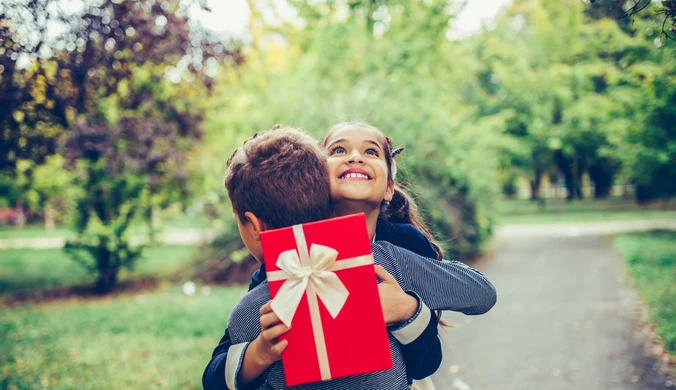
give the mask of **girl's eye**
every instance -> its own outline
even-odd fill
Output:
[[[370,148],[366,150],[364,154],[367,155],[378,157],[379,155],[377,150],[373,148]]]
[[[346,153],[346,152],[344,148],[340,146],[336,146],[330,150],[330,155],[338,154],[342,154]]]

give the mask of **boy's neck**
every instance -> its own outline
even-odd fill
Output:
[[[353,202],[342,202],[339,204],[334,203],[333,207],[334,213],[336,217],[361,213],[365,214],[366,223],[370,241],[372,241],[375,235],[377,222],[379,214],[379,207],[369,209],[365,209],[364,202],[358,201]]]

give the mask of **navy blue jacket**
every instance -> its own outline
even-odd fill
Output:
[[[433,314],[427,327],[417,339],[406,345],[402,345],[401,349],[406,366],[406,370],[409,377],[409,383],[413,379],[422,379],[434,373],[440,367],[442,356],[441,345],[438,337],[438,325],[437,318]],[[414,226],[407,224],[390,223],[379,218],[376,229],[376,240],[389,242],[425,257],[436,258],[437,252],[424,235]],[[203,374],[202,381],[205,390],[222,390],[227,388],[225,382],[225,365],[228,350],[232,344],[227,327],[224,335],[213,352],[212,357]],[[254,272],[249,288],[250,290],[257,286],[266,279],[265,266],[261,265],[260,269]]]

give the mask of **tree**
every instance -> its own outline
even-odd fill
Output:
[[[194,97],[204,94],[212,84],[211,75],[220,60],[242,61],[238,53],[228,49],[214,37],[190,23],[186,16],[186,2],[177,1],[117,1],[87,2],[80,12],[52,14],[59,7],[54,0],[33,0],[14,4],[2,10],[1,31],[15,43],[1,54],[14,73],[2,79],[6,84],[2,97],[22,97],[13,103],[13,111],[26,113],[20,118],[15,114],[0,118],[5,136],[17,141],[10,144],[4,166],[11,166],[15,158],[38,150],[33,158],[38,162],[55,150],[40,148],[34,144],[48,139],[54,144],[63,137],[64,146],[61,151],[75,173],[75,183],[83,189],[76,198],[76,226],[78,238],[68,243],[65,249],[78,261],[98,276],[96,291],[107,293],[116,285],[119,268],[132,266],[141,253],[142,246],[133,246],[129,239],[129,227],[139,214],[153,206],[154,198],[179,199],[186,196],[187,175],[185,160],[201,136],[201,108]],[[56,41],[48,38],[48,21],[56,19],[64,25],[65,32]],[[29,61],[21,67],[18,63],[21,56]],[[34,140],[25,136],[34,132],[38,135]]]
[[[662,21],[661,30],[665,37],[672,40],[676,40],[676,0],[663,0],[654,2],[651,0],[590,0],[591,6],[587,8],[587,13],[594,19],[599,19],[605,17],[611,17],[617,19],[622,27],[626,31],[631,31],[631,27],[634,17],[645,10],[651,10],[658,15],[662,15]]]

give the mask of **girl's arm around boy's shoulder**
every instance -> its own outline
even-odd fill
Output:
[[[449,310],[461,312],[467,315],[477,315],[486,313],[495,305],[497,297],[495,288],[489,280],[478,271],[458,261],[442,261],[426,258],[386,242],[377,242],[372,245],[375,262],[381,265],[396,278],[404,290],[415,291],[429,308],[433,310]]]

